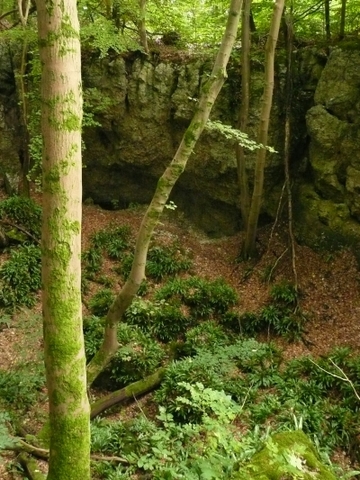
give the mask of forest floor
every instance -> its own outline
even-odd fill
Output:
[[[347,346],[353,348],[356,353],[360,353],[360,277],[358,265],[352,253],[347,249],[334,253],[316,253],[306,246],[296,245],[296,270],[300,295],[300,307],[306,314],[308,319],[304,341],[289,343],[283,339],[273,339],[284,351],[285,359],[308,355],[315,357],[326,354],[334,346]],[[270,271],[272,274],[271,283],[287,280],[293,283],[294,277],[286,225],[279,224],[273,233],[270,226],[259,230],[258,241],[262,256],[257,262],[237,262],[242,240],[242,234],[216,239],[210,239],[196,229],[183,217],[175,212],[167,212],[155,232],[154,241],[164,243],[177,240],[182,249],[188,250],[193,262],[192,273],[210,279],[222,277],[238,292],[240,300],[238,308],[240,312],[253,312],[262,307],[269,299],[269,291],[272,284],[267,281]],[[40,302],[32,311],[22,310],[0,332],[0,365],[2,369],[10,369],[24,359],[28,360],[39,354],[42,346],[41,331],[41,307]],[[109,225],[130,225],[135,236],[139,227],[144,211],[141,207],[124,210],[107,211],[92,205],[83,205],[83,245],[86,249],[89,239],[94,232]],[[19,478],[16,474],[8,472],[0,460],[0,478],[4,480]],[[43,404],[36,406],[41,417],[46,416],[46,398]],[[29,414],[33,417],[37,413],[36,409]],[[88,314],[85,305],[83,314]],[[119,289],[119,284],[114,288]]]

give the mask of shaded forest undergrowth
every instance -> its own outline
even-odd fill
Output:
[[[92,441],[94,478],[115,480],[135,478],[174,479],[250,478],[245,466],[275,431],[302,429],[312,439],[324,461],[338,463],[346,470],[359,464],[360,357],[359,292],[359,274],[356,260],[349,250],[315,252],[304,246],[297,246],[298,291],[294,286],[286,229],[282,224],[272,234],[270,226],[259,232],[259,246],[263,254],[257,263],[236,261],[242,238],[240,234],[230,238],[210,240],[187,224],[185,219],[170,210],[157,230],[149,252],[145,281],[119,329],[120,349],[108,368],[98,379],[90,393],[93,408]],[[9,440],[8,435],[26,437],[29,443],[41,446],[36,435],[46,419],[46,393],[41,347],[40,265],[39,234],[40,209],[12,198],[0,203],[1,228],[9,243],[0,258],[0,304],[2,311],[0,323],[0,447]],[[129,272],[135,236],[143,214],[142,206],[134,206],[127,210],[107,211],[85,204],[83,231],[83,294],[86,355],[89,360],[100,345],[103,332],[102,319]],[[16,478],[17,459],[7,456],[1,478]],[[106,409],[100,398],[117,390],[123,402]],[[125,389],[131,383],[137,387]]]

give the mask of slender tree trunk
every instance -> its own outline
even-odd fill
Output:
[[[25,80],[26,66],[27,61],[28,42],[26,36],[26,28],[24,25],[24,35],[21,58],[20,64],[20,68],[17,74],[16,83],[18,93],[20,113],[21,113],[21,128],[22,132],[21,147],[21,156],[20,160],[21,166],[21,180],[19,188],[19,192],[24,196],[28,198],[30,197],[30,186],[28,178],[28,174],[30,169],[30,153],[29,149],[30,139],[28,124],[28,104]]]
[[[145,53],[148,53],[149,51],[147,39],[146,26],[146,0],[139,0],[140,10],[139,32],[140,36],[140,42],[142,46],[144,49]]]
[[[287,35],[286,39],[287,59],[286,84],[285,87],[285,126],[284,149],[284,160],[285,182],[287,194],[288,214],[288,224],[291,250],[292,266],[295,289],[298,290],[298,283],[296,263],[296,244],[293,226],[293,212],[291,187],[290,170],[290,158],[291,120],[292,93],[293,91],[292,76],[293,38],[293,26],[292,7],[289,15],[285,14],[286,29]]]
[[[330,16],[330,1],[332,0],[325,0],[325,25],[326,39],[329,41],[331,38]]]
[[[242,87],[241,92],[241,103],[239,117],[238,127],[240,131],[247,133],[247,126],[249,110],[250,96],[250,46],[251,42],[250,21],[251,0],[244,0],[242,24],[241,72]],[[246,159],[244,149],[240,144],[236,144],[237,171],[240,193],[240,207],[244,230],[246,231],[249,212],[250,201],[249,192],[248,179],[246,169]]]
[[[341,3],[341,8],[340,25],[339,38],[342,39],[343,39],[345,34],[345,30],[346,12],[347,0],[342,0]]]
[[[265,49],[265,83],[258,136],[258,142],[266,147],[268,138],[268,133],[273,94],[274,82],[274,66],[275,50],[279,32],[282,14],[284,7],[285,0],[276,0],[275,4],[268,38]],[[249,215],[245,240],[242,254],[244,258],[249,258],[256,255],[256,245],[255,247],[258,220],[260,212],[262,198],[266,157],[266,149],[262,148],[258,150],[256,161],[254,176],[254,184]]]
[[[90,480],[90,409],[87,396],[85,356],[82,327],[81,282],[81,202],[82,198],[81,177],[81,138],[82,104],[79,27],[76,0],[37,0],[40,54],[42,66],[41,94],[42,106],[43,163],[42,285],[44,343],[46,375],[49,401],[50,439],[50,452],[48,480]]]
[[[197,107],[192,120],[184,135],[176,153],[173,159],[159,180],[152,200],[143,218],[138,235],[135,250],[134,259],[129,277],[124,286],[112,305],[106,317],[104,340],[99,350],[88,365],[88,381],[90,385],[107,365],[118,349],[117,332],[117,325],[136,294],[145,275],[145,268],[149,244],[154,230],[159,220],[173,187],[185,168],[188,160],[205,126],[214,103],[221,89],[226,78],[226,68],[236,36],[241,8],[242,0],[232,0],[230,6],[226,29],[222,41],[213,69],[209,78],[203,86]]]

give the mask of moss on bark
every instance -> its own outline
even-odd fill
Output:
[[[43,174],[42,270],[42,291],[45,361],[49,403],[50,445],[49,472],[46,480],[90,480],[90,410],[87,393],[84,343],[82,329],[81,278],[81,204],[82,196],[81,127],[82,107],[79,29],[76,1],[72,0],[54,0],[50,7],[45,0],[37,1],[42,76],[41,92],[42,100]]]

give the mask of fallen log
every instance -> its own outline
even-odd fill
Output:
[[[91,413],[90,418],[92,419],[107,409],[119,403],[124,400],[135,397],[135,396],[144,394],[156,388],[161,382],[164,376],[166,369],[165,367],[161,367],[156,372],[149,376],[112,393],[98,400],[91,405]]]
[[[36,462],[33,458],[32,458],[26,453],[22,453],[18,456],[18,460],[23,469],[26,476],[29,480],[46,480],[46,475],[45,475],[40,471]]]

